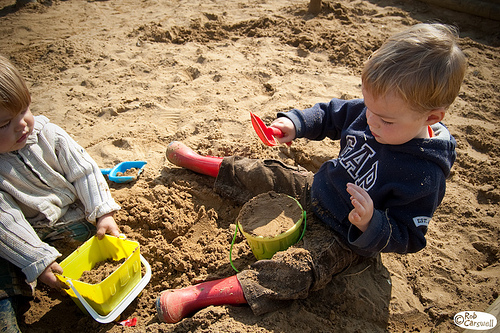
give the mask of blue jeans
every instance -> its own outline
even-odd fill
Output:
[[[16,313],[15,309],[17,306],[15,297],[9,297],[0,300],[0,332],[5,333],[17,333],[21,332],[17,323]]]

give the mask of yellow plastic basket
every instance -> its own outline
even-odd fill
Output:
[[[151,269],[148,263],[140,254],[140,248],[139,243],[125,239],[125,237],[115,237],[106,235],[100,240],[95,236],[87,241],[60,263],[64,274],[56,276],[70,287],[66,291],[83,312],[88,312],[97,322],[108,323],[116,319],[137,296],[147,284],[151,277]],[[127,258],[116,270],[100,283],[96,284],[89,284],[78,280],[84,271],[92,270],[97,263],[108,259],[119,260]],[[145,266],[146,272],[141,279],[141,263]]]

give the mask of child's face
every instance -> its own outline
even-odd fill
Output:
[[[13,115],[11,113],[4,110],[0,110],[0,153],[5,153],[21,149],[25,146],[28,136],[32,133],[34,125],[34,118],[29,108],[17,114]]]
[[[362,90],[367,111],[366,112],[367,122],[371,131],[377,142],[382,144],[397,145],[405,143],[415,138],[428,138],[428,125],[436,122],[429,121],[429,113],[420,113],[413,110],[398,96],[393,94],[376,98],[367,90],[364,87]]]

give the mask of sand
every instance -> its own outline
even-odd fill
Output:
[[[244,231],[253,236],[258,236],[272,238],[284,233],[294,226],[302,218],[302,210],[296,200],[284,194],[272,191],[255,196],[243,205],[236,220]]]
[[[83,271],[81,277],[77,280],[90,284],[100,284],[108,277],[112,274],[125,262],[125,258],[120,260],[114,260],[108,257],[108,259],[96,263],[92,269]]]
[[[13,0],[0,0],[1,53],[11,58],[26,77],[33,97],[32,112],[45,115],[69,132],[104,169],[126,160],[144,160],[149,162],[135,183],[109,185],[122,210],[115,216],[123,233],[141,244],[141,252],[152,268],[153,277],[140,296],[123,313],[121,319],[137,318],[136,328],[124,328],[116,323],[100,324],[81,312],[70,298],[40,286],[21,324],[23,332],[287,332],[460,332],[452,317],[462,310],[485,310],[498,298],[499,284],[500,115],[499,22],[414,1],[384,0],[349,0],[325,1],[321,12],[316,17],[307,13],[308,1],[290,0],[277,1],[173,0],[47,1],[17,9]],[[212,193],[213,179],[178,168],[166,161],[164,151],[168,142],[178,139],[202,154],[219,156],[236,155],[259,158],[275,158],[316,171],[322,162],[338,154],[339,144],[328,140],[317,142],[299,139],[290,146],[267,147],[260,143],[250,123],[249,110],[271,123],[278,111],[307,107],[334,97],[347,98],[361,97],[359,73],[364,60],[390,35],[418,22],[456,23],[462,32],[460,43],[470,63],[461,92],[444,120],[458,143],[458,157],[449,180],[447,194],[430,225],[427,247],[418,253],[406,255],[384,254],[335,278],[327,288],[274,313],[255,317],[247,306],[211,306],[176,324],[161,324],[155,317],[154,302],[160,291],[235,274],[229,262],[229,247],[234,231],[234,223],[241,207]],[[232,252],[236,267],[243,268],[255,260],[245,240],[239,235]]]

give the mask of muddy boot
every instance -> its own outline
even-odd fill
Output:
[[[181,142],[173,141],[167,146],[166,155],[168,160],[175,165],[191,170],[195,172],[215,177],[218,175],[220,165],[222,161],[223,157],[207,156],[202,156],[198,154]]]
[[[235,275],[230,277],[213,281],[204,282],[199,284],[179,289],[171,289],[161,292],[156,301],[156,308],[158,317],[162,322],[171,323],[177,323],[186,316],[195,311],[211,305],[230,305],[247,304],[241,286]]]

